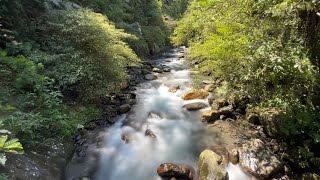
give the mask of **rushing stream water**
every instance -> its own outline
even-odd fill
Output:
[[[185,92],[191,89],[188,65],[184,60],[178,58],[178,54],[184,51],[181,47],[172,50],[156,61],[158,66],[165,66],[171,68],[171,72],[160,74],[158,80],[149,81],[141,84],[137,89],[137,104],[133,107],[129,113],[119,116],[116,124],[112,127],[108,129],[105,135],[105,145],[101,153],[100,166],[97,177],[98,180],[155,180],[160,179],[156,172],[157,168],[160,164],[170,162],[187,164],[197,169],[197,163],[200,152],[208,147],[208,142],[213,141],[207,134],[206,129],[206,125],[199,121],[199,112],[195,111],[191,112],[183,108],[183,105],[194,101],[207,103],[207,100],[200,100],[184,101],[181,97]],[[228,168],[230,179],[246,179],[246,177],[236,165]],[[151,130],[158,138],[154,139],[144,135],[147,129]],[[180,89],[175,93],[168,92],[171,85],[179,85]],[[130,140],[127,144],[122,138],[125,135]]]

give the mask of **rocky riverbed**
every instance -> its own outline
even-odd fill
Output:
[[[121,167],[117,167],[116,157],[112,160],[115,164],[106,163],[107,159],[103,151],[110,151],[112,146],[119,148],[112,156],[121,156],[122,147],[130,149],[130,144],[136,143],[137,139],[146,143],[151,143],[140,138],[139,130],[145,136],[151,137],[152,143],[159,143],[163,135],[154,126],[155,132],[150,127],[155,119],[164,121],[176,118],[177,114],[170,112],[170,108],[159,107],[159,102],[144,101],[144,98],[151,98],[155,96],[145,97],[150,92],[144,89],[151,89],[168,96],[170,92],[176,100],[181,102],[182,114],[187,113],[186,117],[195,121],[195,127],[199,123],[201,137],[190,141],[193,159],[188,163],[175,159],[174,154],[180,152],[160,152],[174,155],[171,161],[162,159],[153,159],[159,161],[159,165],[148,165],[153,169],[147,168],[152,171],[144,174],[152,174],[146,177],[156,177],[156,171],[161,178],[192,179],[227,179],[250,179],[254,178],[259,179],[275,177],[286,178],[284,171],[284,164],[279,156],[269,147],[276,144],[275,140],[269,143],[261,126],[257,126],[248,122],[246,114],[247,110],[247,103],[233,105],[223,99],[216,99],[213,93],[215,82],[204,80],[202,85],[192,88],[192,81],[179,73],[189,74],[181,64],[184,59],[183,50],[179,48],[175,55],[169,53],[164,55],[161,61],[145,62],[142,68],[131,69],[133,82],[124,87],[121,95],[110,96],[110,100],[105,106],[107,114],[111,120],[107,125],[117,122],[110,130],[96,130],[79,139],[85,139],[83,144],[78,144],[78,148],[67,168],[66,173],[67,179],[102,179],[102,177],[109,179],[125,178],[142,175],[128,169],[132,174],[125,172],[111,176]],[[128,162],[142,168],[146,166],[138,162],[131,162],[135,157],[128,156]],[[148,114],[138,118],[148,118],[147,122],[138,120],[135,111]],[[157,145],[153,145],[154,150],[139,149],[145,153],[157,153]],[[145,104],[151,102],[150,106],[157,104],[158,109],[140,110],[147,108]],[[118,159],[119,166],[126,168],[125,161]],[[174,73],[178,72],[178,77],[169,77],[172,69]],[[97,166],[106,166],[115,170],[102,170],[105,168]],[[157,97],[156,101],[162,101],[163,96]],[[130,152],[137,156],[141,155],[136,152]],[[136,178],[145,179],[144,175]],[[164,105],[171,106],[164,101]],[[188,138],[194,138],[193,134]],[[147,148],[145,144],[139,144]],[[272,161],[263,162],[267,159]],[[176,108],[174,104],[171,108]],[[169,146],[173,144],[164,144]],[[147,161],[151,164],[155,163]]]
[[[199,179],[204,180],[221,179],[294,179],[298,178],[291,169],[286,160],[287,156],[285,147],[270,137],[270,133],[276,133],[276,128],[268,123],[275,117],[273,112],[268,116],[261,116],[259,111],[251,107],[245,99],[241,102],[231,103],[224,99],[216,98],[213,92],[220,82],[202,77],[203,82],[195,84],[182,73],[193,74],[199,74],[195,71],[185,71],[186,66],[181,66],[181,60],[185,65],[183,49],[177,49],[174,54],[166,53],[157,61],[148,61],[140,68],[130,68],[131,76],[135,80],[123,86],[123,92],[119,95],[110,96],[104,107],[108,121],[96,121],[88,124],[85,135],[76,137],[77,149],[66,169],[66,179],[77,179],[81,180],[96,179],[149,179],[157,178],[170,179]],[[177,115],[170,110],[178,110],[168,104],[169,99],[163,100],[161,96],[156,98],[157,103],[147,99],[153,97],[146,94],[155,92],[169,96],[173,94],[176,101],[184,102],[179,104],[183,110],[179,113],[191,113],[187,117],[200,128],[195,131],[190,131],[191,135],[188,140],[191,146],[181,146],[192,149],[191,153],[193,157],[191,161],[183,161],[184,157],[179,160],[179,153],[184,154],[185,149],[170,152],[169,148],[174,148],[176,142],[164,143],[166,151],[157,151],[157,143],[161,143],[164,135],[157,128],[153,123],[161,120],[165,127],[166,119],[175,119]],[[170,158],[153,158],[154,155],[163,156],[158,153],[168,153]],[[316,175],[310,173],[303,176],[308,177],[316,178]],[[159,107],[159,102],[170,108]],[[157,109],[152,109],[153,104],[157,104]],[[170,76],[171,71],[178,74]],[[139,117],[135,112],[144,114]],[[167,135],[173,132],[166,130]],[[189,123],[187,120],[180,123]],[[146,160],[147,164],[141,163]],[[153,89],[152,92],[147,89]]]
[[[264,110],[252,108],[244,98],[242,102],[232,103],[222,98],[217,98],[213,92],[220,82],[204,77],[195,85],[190,75],[199,73],[190,70],[188,65],[184,58],[184,48],[180,47],[167,52],[160,56],[155,61],[145,61],[141,67],[131,67],[129,70],[132,80],[123,84],[121,93],[109,95],[103,104],[104,118],[90,121],[83,127],[79,128],[79,134],[73,138],[74,146],[69,143],[63,143],[52,140],[39,145],[37,150],[28,152],[23,155],[7,155],[8,160],[5,172],[12,174],[15,179],[47,179],[88,180],[98,179],[119,180],[152,179],[217,180],[232,179],[236,180],[257,179],[283,179],[317,179],[317,175],[310,173],[305,174],[301,177],[292,172],[287,160],[286,148],[271,137],[277,136],[276,110]]]

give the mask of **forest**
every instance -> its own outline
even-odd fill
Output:
[[[216,90],[217,95],[225,97],[234,103],[241,101],[248,101],[258,111],[264,112],[275,109],[279,116],[275,126],[279,129],[274,136],[278,138],[292,150],[290,160],[299,168],[319,168],[320,158],[318,151],[320,147],[319,75],[320,55],[320,23],[320,3],[315,1],[281,0],[274,1],[268,0],[245,0],[239,1],[235,0],[225,1],[214,0],[210,1],[192,1],[184,16],[179,22],[171,38],[174,45],[186,44],[190,47],[189,60],[198,66],[201,72],[210,75],[214,79],[218,79],[222,82]]]
[[[287,149],[288,156],[285,160],[296,173],[310,172],[320,174],[320,63],[320,2],[316,0],[171,0],[166,1],[150,0],[69,0],[0,0],[0,158],[0,164],[5,167],[6,157],[4,152],[22,153],[32,147],[36,147],[44,141],[51,138],[67,141],[77,134],[90,120],[106,118],[102,108],[109,95],[120,93],[123,86],[132,80],[129,72],[130,68],[144,67],[143,62],[164,51],[177,46],[187,46],[186,58],[193,68],[203,76],[209,77],[215,84],[214,94],[218,98],[226,99],[232,105],[246,104],[246,111],[254,112],[261,118],[266,117],[270,121],[262,126],[272,125],[273,130],[268,135]],[[9,179],[6,175],[0,172],[0,178]]]

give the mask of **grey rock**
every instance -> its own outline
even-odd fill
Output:
[[[259,139],[253,139],[242,145],[242,147],[238,149],[239,155],[239,163],[242,168],[246,171],[261,179],[267,179],[270,177],[283,170],[283,164],[273,152]]]
[[[131,106],[128,104],[123,104],[125,105],[121,105],[118,109],[118,112],[121,113],[126,113],[130,111],[131,110]]]
[[[153,74],[146,74],[145,77],[146,80],[153,80],[157,79],[157,76]]]
[[[188,104],[187,104],[182,107],[185,108],[190,111],[193,111],[202,109],[208,106],[206,105],[208,104],[206,104],[202,102],[196,102]]]

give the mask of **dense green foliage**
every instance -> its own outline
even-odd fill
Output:
[[[319,76],[320,18],[319,12],[320,8],[320,3],[316,1],[276,0],[229,0],[225,1],[217,0],[194,0],[175,30],[171,40],[177,45],[188,44],[190,48],[189,59],[199,67],[200,71],[222,81],[221,87],[217,89],[219,93],[233,100],[249,97],[252,104],[269,107],[279,107],[285,112],[282,118],[284,139],[291,147],[295,147],[299,149],[300,162],[304,161],[301,149],[309,152],[307,159],[311,160],[309,164],[304,163],[301,167],[316,167],[320,154],[316,150],[319,145],[320,127],[319,112]]]
[[[18,136],[21,137],[24,142],[32,140],[55,136],[65,136],[70,135],[75,131],[77,123],[83,123],[86,118],[93,118],[99,114],[96,110],[91,110],[88,107],[83,113],[91,111],[91,114],[81,116],[71,114],[76,110],[71,110],[72,107],[68,108],[62,104],[62,94],[53,84],[53,80],[42,74],[43,68],[43,64],[36,64],[23,56],[15,57],[7,56],[5,52],[2,52],[0,56],[0,72],[1,82],[0,93],[1,97],[0,116],[1,121],[3,121],[5,128],[10,130]],[[29,139],[24,139],[25,136]]]
[[[182,18],[183,14],[186,10],[187,9],[189,0],[175,0],[173,1],[168,1],[168,3],[167,4],[163,6],[163,11],[166,16],[176,19]]]
[[[133,40],[132,39],[127,41],[132,49],[140,56],[145,56],[159,52],[159,49],[163,49],[167,45],[167,41],[166,41],[168,34],[166,27],[164,23],[161,9],[162,5],[161,1],[149,0],[122,1],[108,0],[97,0],[93,1],[77,0],[72,0],[77,3],[83,6],[90,8],[97,12],[107,15],[110,20],[115,23],[117,28],[125,29],[125,31],[132,34],[136,36],[137,38]],[[155,38],[150,38],[151,37],[157,37]]]
[[[105,96],[106,92],[110,92],[118,84],[127,79],[126,74],[126,67],[136,65],[139,59],[129,47],[122,40],[126,38],[132,38],[132,36],[117,29],[110,23],[106,17],[88,10],[76,10],[72,11],[56,11],[48,15],[40,29],[38,40],[46,49],[47,54],[41,53],[35,53],[31,55],[32,60],[37,63],[42,63],[51,69],[47,71],[48,75],[56,80],[63,89],[70,89],[71,86],[76,86],[76,93],[83,99],[98,99]]]
[[[98,107],[108,93],[114,93],[119,91],[119,85],[128,80],[127,67],[139,65],[140,57],[152,55],[164,49],[168,44],[169,31],[164,20],[163,12],[169,12],[175,18],[179,17],[186,8],[186,1],[183,0],[168,4],[165,11],[161,1],[153,0],[124,1],[108,0],[95,0],[91,1],[77,0],[70,1],[58,0],[54,1],[48,0],[2,0],[0,6],[0,119],[4,124],[5,128],[11,131],[13,136],[19,137],[24,145],[50,137],[69,137],[77,130],[77,126],[84,124],[86,121],[102,117],[102,112]]]

